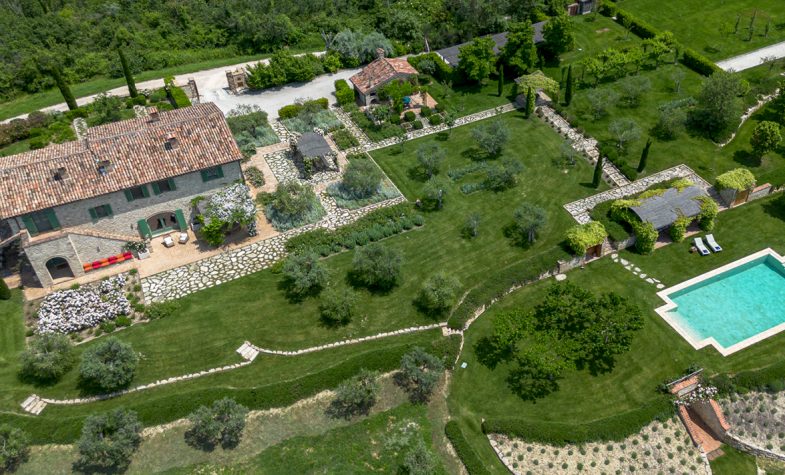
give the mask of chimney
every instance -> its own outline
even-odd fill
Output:
[[[150,122],[157,122],[160,120],[159,113],[157,107],[153,106],[148,108],[148,113],[150,120]]]
[[[385,57],[385,50],[382,48],[377,48],[376,51],[377,58],[381,59]]]

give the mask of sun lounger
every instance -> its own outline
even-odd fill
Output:
[[[709,255],[710,253],[708,249],[705,246],[701,238],[699,237],[698,237],[694,239],[694,244],[697,249],[702,256]]]
[[[163,243],[165,247],[173,247],[175,244],[171,236],[167,236],[163,238]]]
[[[706,241],[710,249],[714,252],[718,252],[722,251],[722,247],[718,244],[714,238],[713,234],[707,234],[706,237]]]

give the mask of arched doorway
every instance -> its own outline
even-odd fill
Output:
[[[157,234],[178,228],[177,218],[174,212],[167,211],[152,216],[146,220],[153,235]]]
[[[60,279],[70,279],[75,277],[67,260],[61,257],[54,257],[46,262],[46,267],[53,281],[56,281]]]

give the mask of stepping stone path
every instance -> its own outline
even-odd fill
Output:
[[[274,132],[279,138],[281,142],[289,143],[290,139],[294,137],[292,133],[277,119],[273,119],[269,121],[271,127]]]
[[[612,253],[611,258],[614,262],[618,263],[633,274],[639,277],[647,283],[655,285],[657,289],[661,289],[665,287],[658,279],[654,278],[647,274],[642,272],[640,268],[635,266],[631,263],[625,259],[621,258],[617,253]]]
[[[21,406],[25,411],[34,415],[39,415],[48,404],[38,396],[34,394],[25,399]]]
[[[709,193],[716,201],[720,202],[719,196],[712,186],[689,167],[683,164],[656,173],[635,181],[589,197],[569,203],[563,206],[573,217],[580,224],[588,223],[591,219],[589,214],[592,209],[601,203],[635,195],[644,191],[657,183],[669,181],[678,178],[686,178]]]

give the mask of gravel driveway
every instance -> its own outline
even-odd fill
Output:
[[[734,70],[735,71],[741,71],[752,68],[761,64],[763,59],[773,60],[785,57],[785,42],[781,42],[748,53],[717,62],[717,66],[726,71]]]

